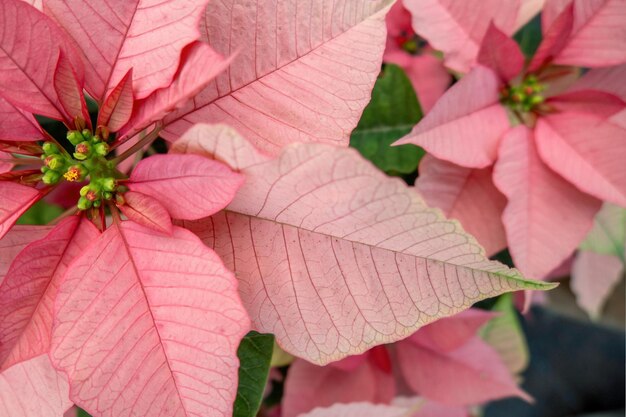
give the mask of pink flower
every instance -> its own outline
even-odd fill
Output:
[[[493,313],[476,310],[468,310],[456,316],[440,320],[421,329],[409,338],[386,347],[379,346],[359,356],[353,356],[324,367],[316,366],[301,360],[296,360],[287,373],[283,411],[283,417],[294,417],[318,407],[327,407],[337,403],[351,403],[364,402],[377,404],[390,404],[395,397],[417,395],[452,415],[467,415],[467,406],[514,395],[528,400],[529,396],[517,387],[510,372],[494,350],[476,335],[477,330],[494,317]]]
[[[604,42],[602,36],[612,33],[615,14],[626,16],[624,2],[599,2],[597,13],[591,17],[580,1],[570,4],[554,17],[552,25],[544,29],[544,39],[534,57],[526,64],[517,44],[492,24],[485,35],[477,59],[479,65],[447,92],[411,134],[396,143],[413,143],[424,147],[432,156],[423,161],[417,186],[430,203],[442,206],[447,214],[455,213],[492,253],[508,245],[516,265],[529,276],[544,277],[570,255],[588,232],[602,200],[626,206],[626,177],[621,162],[626,156],[626,132],[620,122],[624,109],[624,100],[606,90],[618,92],[624,78],[623,66],[614,68],[613,84],[601,83],[592,71],[586,76],[574,82],[577,69],[556,64],[610,65],[626,61],[626,57],[617,35],[604,45],[616,54],[589,52],[586,46]],[[479,190],[479,200],[474,199],[476,209],[467,204],[455,205],[455,201],[471,194],[468,187]],[[504,231],[489,223],[501,213]],[[501,194],[506,197],[508,203],[502,212]]]
[[[428,112],[451,83],[451,76],[443,65],[442,61],[435,56],[432,48],[420,45],[421,41],[416,35],[411,24],[411,17],[409,13],[404,7],[402,1],[397,1],[391,9],[386,18],[388,31],[387,44],[383,58],[384,62],[396,64],[403,68],[411,81],[416,92],[422,109],[424,113]]]

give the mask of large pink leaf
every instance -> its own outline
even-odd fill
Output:
[[[0,239],[5,235],[24,212],[42,196],[41,192],[35,188],[7,181],[0,181]]]
[[[523,0],[511,0],[507,1],[493,0],[466,0],[461,2],[454,0],[404,0],[405,7],[411,12],[413,19],[413,28],[435,48],[444,52],[445,64],[453,70],[465,73],[469,71],[475,63],[480,45],[489,25],[492,21],[508,35],[512,35],[517,29],[532,12],[531,7],[523,9],[524,17],[518,19],[521,13],[520,7]]]
[[[434,158],[427,154],[420,163],[419,170],[420,174],[415,184],[416,188],[422,195],[428,205],[440,208],[446,217],[459,220],[466,231],[474,236],[485,248],[487,254],[491,256],[507,246],[505,233],[501,218],[502,213],[506,205],[506,197],[493,185],[491,168],[478,169],[466,168]]]
[[[72,406],[69,397],[69,387],[66,377],[53,368],[47,355],[42,355],[33,359],[14,366],[0,374],[0,415],[4,416],[35,417],[59,417]]]
[[[466,405],[473,405],[510,396],[516,396],[527,400],[531,398],[517,386],[511,375],[494,350],[479,338],[475,337],[458,349],[448,352],[441,351],[422,338],[419,332],[397,346],[398,358],[404,377],[411,388],[425,397],[444,404],[459,406]]]
[[[172,224],[169,212],[162,205],[159,201],[152,197],[141,193],[129,191],[123,194],[124,204],[118,204],[117,206],[120,210],[128,219],[151,229],[168,234],[172,234]]]
[[[615,256],[601,254],[589,251],[579,251],[574,261],[572,269],[572,290],[576,295],[577,303],[593,318],[599,318],[603,305],[611,294],[613,290],[623,278],[625,269],[624,264],[624,260]]]
[[[601,67],[626,63],[626,36],[624,36],[624,21],[626,21],[626,3],[622,0],[573,0],[574,10],[574,20],[571,34],[565,46],[555,58],[554,62],[561,65],[570,65],[588,67]]]
[[[285,383],[285,390],[281,409],[283,417],[296,417],[317,407],[329,407],[336,403],[364,402],[377,403],[389,403],[395,395],[395,389],[394,378],[390,371],[385,372],[372,361],[368,360],[354,370],[344,371],[332,365],[322,367],[311,364],[304,360],[298,359],[290,366]]]
[[[70,263],[87,248],[99,233],[95,226],[89,221],[73,216],[62,221],[43,239],[33,242],[17,255],[0,286],[0,371],[18,363],[36,357],[49,351],[53,317],[53,309],[59,285]]]
[[[0,5],[0,25],[3,29],[0,36],[0,94],[6,99],[23,110],[49,117],[62,120],[64,112],[54,87],[53,78],[60,50],[66,55],[77,73],[82,77],[82,65],[80,59],[64,36],[63,32],[45,15],[21,0],[1,0]]]
[[[230,64],[231,60],[225,59],[214,51],[207,43],[195,42],[184,49],[181,61],[181,65],[172,84],[156,91],[146,98],[137,103],[131,119],[125,129],[119,134],[123,137],[130,137],[153,123],[162,119],[169,113],[186,104],[190,106],[189,101]]]
[[[48,233],[52,226],[27,226],[19,225],[14,227],[2,238],[0,238],[0,284],[2,283],[11,264],[20,251],[32,242],[38,240]]]
[[[185,226],[198,233],[209,246],[215,248],[240,279],[240,293],[257,329],[275,334],[280,345],[293,354],[321,364],[366,351],[373,346],[402,339],[426,323],[463,310],[482,298],[523,288],[543,288],[539,283],[523,279],[518,272],[486,259],[482,248],[454,222],[446,221],[437,210],[429,209],[416,192],[397,179],[390,179],[360,157],[356,151],[319,144],[299,144],[288,147],[279,158],[239,168],[248,180],[224,212],[198,222],[185,222]],[[241,139],[228,145],[242,155],[240,159],[248,163],[255,151]],[[223,149],[211,142],[216,138],[206,135],[206,149]]]
[[[616,95],[606,92],[594,90],[577,90],[568,92],[549,98],[545,103],[553,109],[561,113],[582,113],[590,116],[593,115],[602,118],[610,118],[626,108],[623,100]]]
[[[396,145],[411,143],[422,147],[436,157],[465,167],[482,168],[489,166],[495,161],[499,140],[509,127],[509,121],[505,110],[499,101],[500,79],[492,70],[479,66],[448,90],[418,125],[405,137],[394,143]]]
[[[34,117],[29,113],[20,110],[12,104],[0,97],[0,141],[4,140],[9,141],[38,141],[44,139],[44,135]]]
[[[4,152],[0,151],[0,174],[3,173],[10,171],[13,167],[14,165],[12,161],[13,158],[11,153]]]
[[[224,208],[232,199],[244,180],[243,176],[230,170],[227,165],[195,155],[155,155],[140,162],[133,170],[128,185],[130,189],[152,197],[158,200],[169,212],[175,219],[195,220],[211,215]]]
[[[81,48],[85,57],[86,73],[86,88],[101,104],[109,94],[119,83],[131,68],[133,69],[133,86],[136,98],[144,98],[157,89],[169,85],[179,65],[180,53],[185,46],[199,37],[198,24],[208,0],[133,0],[121,2],[94,0],[85,0],[77,7],[63,0],[45,0],[45,12],[59,23]]]
[[[502,141],[498,160],[494,170],[494,183],[507,197],[508,203],[503,215],[503,220],[511,253],[516,266],[531,277],[543,278],[571,254],[590,230],[595,213],[600,209],[600,201],[583,193],[563,179],[544,164],[537,153],[532,132],[527,128],[520,126],[510,131]],[[565,161],[565,157],[561,154],[560,161]]]
[[[196,122],[224,122],[235,127],[261,149],[276,154],[282,146],[294,142],[322,142],[347,145],[351,132],[357,124],[363,109],[369,102],[372,88],[380,69],[386,34],[384,18],[389,0],[346,0],[339,2],[334,0],[312,1],[290,0],[282,2],[261,1],[240,3],[234,0],[210,1],[202,28],[203,38],[219,53],[225,56],[239,53],[229,69],[206,88],[185,111],[167,119],[172,124],[165,129],[164,136],[172,140],[177,138]]]
[[[626,129],[612,123],[605,118],[577,113],[564,113],[544,118],[539,121],[536,128],[537,147],[543,161],[552,169],[583,191],[603,200],[626,207],[626,171],[623,164],[626,159]]]
[[[61,286],[55,312],[57,319],[54,324],[51,357],[55,365],[69,375],[72,401],[97,417],[157,416],[230,416],[237,388],[238,361],[236,351],[240,340],[249,328],[249,321],[239,299],[234,276],[226,270],[217,256],[188,231],[175,227],[171,238],[131,222],[121,222],[110,227],[74,264]]]
[[[507,82],[518,76],[522,69],[525,61],[525,58],[516,42],[492,23],[490,23],[477,56],[477,62],[482,65],[493,69],[501,78]]]

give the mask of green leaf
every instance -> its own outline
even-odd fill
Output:
[[[87,412],[79,408],[78,408],[76,416],[79,417],[91,417],[91,415],[87,413]]]
[[[373,89],[371,101],[365,109],[358,125],[352,133],[350,145],[358,150],[363,156],[371,161],[378,167],[389,174],[407,174],[415,171],[424,152],[421,148],[413,145],[405,145],[394,147],[389,145],[410,132],[413,127],[422,117],[422,111],[415,92],[409,79],[400,67],[387,64]]]
[[[238,349],[238,356],[240,361],[239,376],[239,383],[237,395],[234,406],[233,417],[255,417],[261,405],[264,390],[267,382],[273,350],[274,342],[274,336],[270,334],[262,334],[252,331],[242,340]]]
[[[43,225],[48,223],[56,218],[63,213],[63,208],[57,205],[50,204],[43,201],[38,201],[18,219],[17,224]]]
[[[522,329],[518,314],[513,304],[513,296],[511,293],[500,296],[492,308],[493,311],[501,314],[489,321],[481,330],[481,337],[498,352],[504,363],[512,374],[518,374],[525,370],[528,365],[529,359],[529,354],[526,339]]]
[[[525,56],[529,58],[533,56],[538,48],[542,40],[541,21],[540,15],[537,15],[532,19],[515,34],[514,38],[520,47]]]

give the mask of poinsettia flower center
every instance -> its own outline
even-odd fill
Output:
[[[520,112],[527,113],[536,110],[538,106],[542,104],[545,100],[543,93],[546,87],[544,84],[540,83],[536,76],[531,74],[524,78],[520,83],[503,87],[501,91],[501,102],[515,112]]]
[[[118,180],[125,177],[122,173],[117,170],[115,161],[108,160],[106,157],[110,150],[108,142],[109,136],[106,129],[100,128],[94,132],[84,127],[82,130],[70,130],[67,134],[67,140],[75,147],[72,155],[52,142],[45,142],[42,148],[43,152],[41,157],[44,163],[41,169],[43,174],[42,181],[48,185],[55,185],[62,181],[77,182],[88,180],[88,184],[81,188],[80,195],[77,205],[80,210],[86,210],[93,207],[98,208],[106,201],[114,200],[119,192],[123,193],[126,189],[118,184]],[[78,123],[78,127],[83,127],[85,123]]]

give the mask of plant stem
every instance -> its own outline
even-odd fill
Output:
[[[157,125],[154,130],[147,135],[141,139],[135,144],[124,152],[111,160],[116,166],[118,164],[129,157],[141,149],[147,144],[153,141],[158,137],[160,130],[160,126]]]

